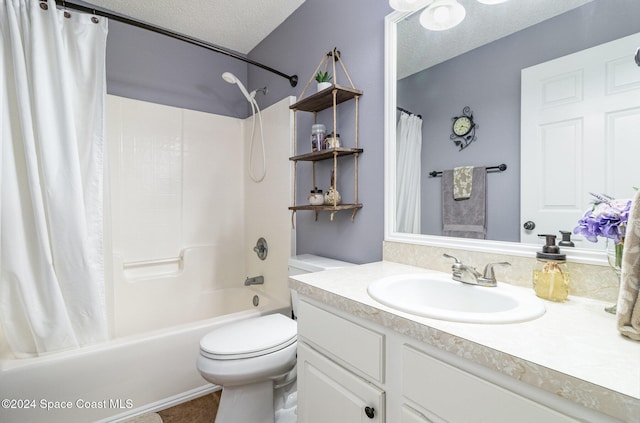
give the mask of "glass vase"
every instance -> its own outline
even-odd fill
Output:
[[[623,237],[617,245],[612,239],[607,239],[606,246],[606,253],[609,265],[612,268],[616,275],[618,280],[618,286],[620,286],[621,273],[622,267],[622,259],[624,247],[624,239]],[[616,314],[617,310],[616,304],[605,308],[605,311],[609,313]]]

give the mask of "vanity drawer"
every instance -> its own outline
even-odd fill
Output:
[[[298,309],[298,330],[299,336],[318,347],[338,361],[349,365],[377,382],[384,383],[384,335],[364,327],[304,301],[300,301]]]
[[[516,421],[520,423],[565,423],[578,421],[565,415],[473,375],[428,355],[405,344],[402,351],[402,394],[408,399],[428,411],[447,421],[460,422],[470,421],[479,422],[499,422]]]

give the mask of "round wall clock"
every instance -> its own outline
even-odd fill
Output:
[[[472,128],[473,124],[472,120],[466,116],[460,116],[455,119],[453,125],[453,131],[455,135],[459,136],[463,136],[470,132]]]
[[[475,132],[478,126],[473,119],[473,114],[469,106],[463,108],[463,114],[452,118],[453,123],[452,126],[452,133],[449,138],[454,141],[455,145],[458,146],[460,151],[467,147],[472,142],[476,140]]]

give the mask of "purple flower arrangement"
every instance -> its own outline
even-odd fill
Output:
[[[573,232],[578,235],[582,235],[588,240],[594,243],[598,241],[598,237],[602,237],[613,240],[616,245],[623,244],[631,203],[630,199],[621,200],[605,195],[601,195],[590,193],[594,198],[593,207],[584,214],[583,218],[578,221],[578,226],[574,228]]]

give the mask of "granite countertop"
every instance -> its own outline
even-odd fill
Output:
[[[369,283],[382,277],[410,273],[428,273],[436,271],[385,261],[351,267],[293,276],[289,278],[291,288],[306,296],[475,362],[486,367],[580,404],[625,421],[637,421],[640,415],[640,343],[628,339],[617,333],[615,316],[602,311],[608,303],[579,297],[570,297],[566,303],[543,302],[547,311],[540,318],[527,322],[508,324],[457,323],[411,315],[380,304],[369,296],[366,289]],[[509,287],[522,290],[528,295],[535,295],[531,288]]]

